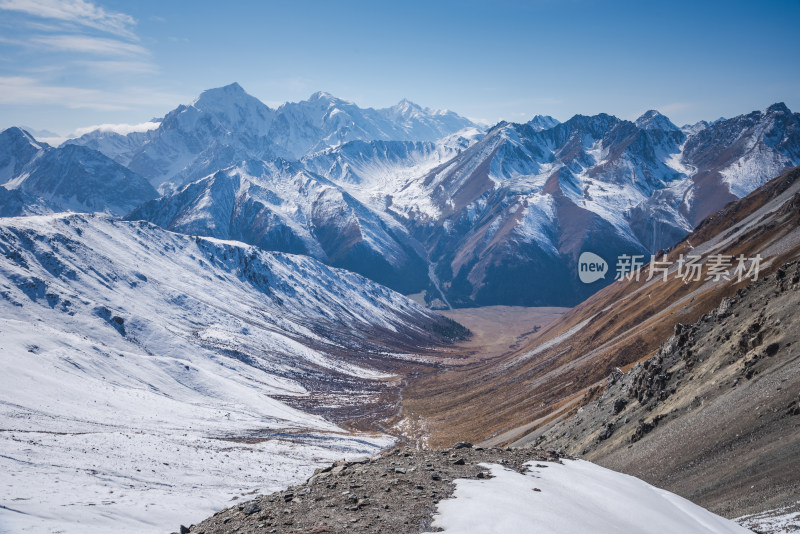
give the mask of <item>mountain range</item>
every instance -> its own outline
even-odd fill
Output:
[[[68,142],[94,148],[146,178],[156,187],[166,191],[207,175],[241,160],[281,158],[294,160],[325,148],[359,140],[433,141],[466,127],[473,126],[472,122],[451,112],[426,110],[404,99],[393,107],[382,109],[362,108],[324,92],[315,93],[306,101],[285,104],[273,110],[244,91],[236,82],[227,86],[205,91],[189,105],[181,105],[161,119],[156,129],[123,136],[113,132],[94,131]]]
[[[82,212],[103,209],[135,219],[144,219],[174,231],[242,241],[269,250],[306,254],[329,264],[350,269],[404,293],[422,292],[428,305],[442,308],[494,304],[539,305],[574,305],[611,282],[610,275],[588,285],[577,280],[577,260],[582,251],[595,252],[612,265],[620,254],[652,255],[684,237],[702,219],[736,198],[742,197],[784,169],[800,163],[800,116],[781,104],[732,118],[679,127],[653,109],[632,122],[604,114],[574,117],[562,123],[548,116],[537,116],[527,123],[500,123],[486,130],[451,112],[435,111],[404,101],[388,109],[365,109],[325,93],[272,109],[234,84],[204,92],[190,105],[182,105],[156,121],[157,129],[123,135],[97,129],[54,149],[37,145],[55,160],[77,159],[64,151],[82,149],[81,158],[91,156],[135,186],[136,194],[79,202],[78,183],[93,179],[86,169],[63,166],[75,191],[33,179],[27,189],[16,185],[27,172],[12,161],[28,161],[32,146],[0,145],[6,191],[0,191],[0,211],[6,215],[74,209]]]

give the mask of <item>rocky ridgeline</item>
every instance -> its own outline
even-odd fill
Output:
[[[447,450],[421,450],[399,447],[376,456],[347,461],[342,460],[319,470],[304,483],[270,495],[265,495],[219,512],[199,524],[180,528],[180,534],[317,533],[417,533],[436,529],[431,526],[438,502],[451,496],[455,489],[454,479],[490,478],[490,472],[479,464],[493,462],[521,472],[526,470],[525,463],[533,461],[559,461],[557,453],[531,449],[485,449],[463,442]]]

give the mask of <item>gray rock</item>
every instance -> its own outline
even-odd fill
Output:
[[[261,511],[261,508],[257,501],[252,501],[246,505],[243,510],[243,513],[248,516]],[[180,534],[185,534],[189,532],[188,528],[185,533],[182,529]]]

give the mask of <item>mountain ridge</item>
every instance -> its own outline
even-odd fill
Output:
[[[406,101],[385,109],[361,108],[350,102],[320,91],[304,101],[285,103],[273,109],[247,93],[237,82],[226,86],[205,91],[190,104],[180,106],[165,115],[157,129],[125,136],[111,132],[94,131],[66,142],[93,146],[147,178],[156,187],[167,191],[228,166],[238,159],[268,159],[275,157],[298,159],[309,153],[352,140],[385,140],[432,141],[474,124],[452,112],[431,110]],[[212,151],[228,152],[226,163],[215,168],[204,161]]]
[[[576,115],[563,123],[542,114],[522,124],[501,122],[484,132],[457,115],[429,110],[405,100],[387,109],[363,108],[325,92],[314,93],[309,99],[270,108],[235,84],[202,92],[192,103],[168,112],[156,129],[122,136],[107,132],[92,133],[71,142],[101,148],[105,142],[111,156],[151,181],[163,193],[159,201],[187,214],[193,203],[177,208],[183,186],[248,161],[299,161],[310,172],[332,182],[339,193],[355,198],[366,218],[383,221],[396,235],[368,248],[378,256],[396,257],[398,240],[413,265],[410,285],[395,275],[375,278],[405,292],[421,292],[430,306],[517,305],[574,305],[611,282],[607,277],[587,286],[575,277],[580,252],[591,251],[613,263],[620,254],[654,254],[678,241],[706,216],[763,184],[767,179],[800,162],[800,116],[779,103],[745,115],[680,128],[658,111],[648,110],[632,122],[608,114]],[[253,218],[240,235],[275,235],[275,240],[256,239],[266,249],[302,251],[271,230],[270,218]],[[318,246],[334,250],[342,235],[320,232]],[[362,258],[338,264],[375,277]],[[334,227],[346,227],[346,209]],[[356,243],[367,241],[351,226]],[[18,196],[7,201],[16,206],[26,201]]]
[[[66,145],[55,148],[45,143],[39,143],[28,133],[18,128],[10,128],[0,133],[0,187],[5,191],[0,198],[0,212],[5,216],[48,213],[72,210],[81,212],[108,211],[116,215],[123,215],[143,202],[156,197],[157,193],[143,178],[96,150],[78,145]]]

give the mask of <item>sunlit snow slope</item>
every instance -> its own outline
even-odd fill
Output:
[[[433,524],[447,534],[484,534],[514,532],[535,532],[539,534],[573,534],[578,533],[609,534],[626,533],[649,534],[745,534],[751,532],[732,521],[714,514],[672,493],[654,487],[634,477],[615,472],[583,460],[565,460],[561,463],[529,464],[530,471],[522,474],[497,464],[482,464],[491,469],[493,478],[486,480],[458,480],[454,497],[439,503],[437,516]]]
[[[120,222],[104,216],[56,215],[0,220],[0,517],[0,532],[106,532],[111,527],[129,532],[150,532],[203,518],[245,492],[275,490],[308,475],[316,464],[349,455],[372,452],[391,442],[386,436],[350,434],[318,416],[309,415],[272,398],[309,394],[303,384],[381,379],[381,373],[347,357],[356,353],[377,353],[381,340],[425,339],[435,316],[403,297],[354,274],[329,268],[307,257],[270,253],[238,243],[173,234],[147,223]]]

